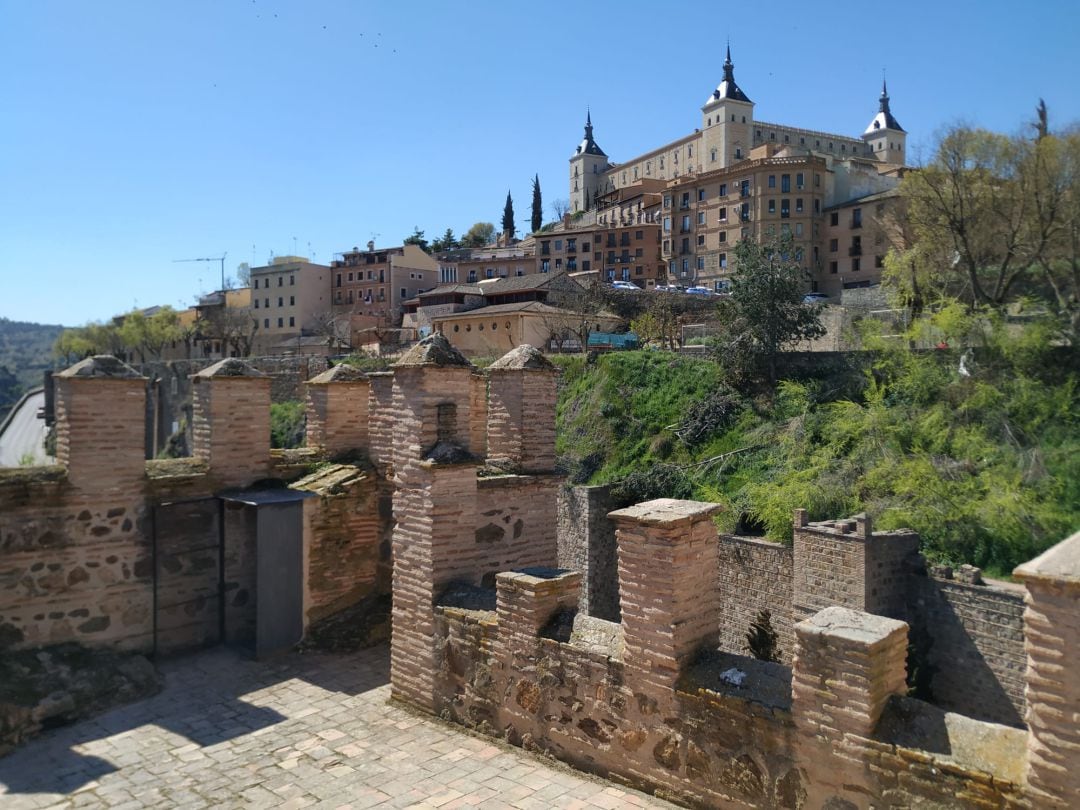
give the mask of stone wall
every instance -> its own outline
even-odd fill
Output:
[[[930,641],[925,657],[933,672],[931,687],[935,704],[976,718],[1021,727],[1025,712],[1024,681],[1026,658],[1024,647],[1023,588],[1002,583],[978,585],[927,576],[911,576],[910,581],[910,615],[913,626],[927,633]]]
[[[810,615],[793,625],[792,668],[722,652],[718,616],[740,586],[735,578],[718,585],[719,541],[711,516],[717,505],[662,499],[609,513],[616,527],[620,612],[618,624],[581,612],[582,573],[556,567],[558,556],[583,557],[581,543],[551,544],[546,562],[538,554],[524,567],[490,576],[490,568],[508,559],[497,545],[487,561],[477,553],[477,534],[514,524],[506,495],[519,487],[513,476],[481,493],[474,470],[479,460],[453,441],[429,445],[419,412],[461,403],[471,393],[448,373],[459,361],[441,345],[430,345],[409,358],[412,373],[394,376],[394,398],[411,416],[395,427],[394,565],[391,696],[424,711],[694,806],[814,808],[927,807],[1067,807],[1080,795],[1080,740],[1068,710],[1080,695],[1080,678],[1055,666],[1056,658],[1075,656],[1080,574],[1080,535],[1030,565],[1027,615],[1038,625],[1038,636],[1028,639],[1026,676],[1031,732],[966,718],[904,696],[908,630],[904,621],[866,613],[866,607],[896,610],[917,542],[912,534],[873,533],[867,517],[811,526],[799,509],[791,575],[793,613],[799,603]],[[855,604],[813,610],[816,589]],[[823,580],[831,563],[839,563],[848,577],[838,584]],[[755,566],[771,554],[782,572],[783,552],[754,550]],[[799,580],[798,557],[807,559],[808,575]]]
[[[726,652],[743,655],[747,653],[747,633],[760,612],[768,609],[772,626],[778,635],[778,649],[782,661],[789,665],[794,647],[794,635],[792,615],[792,575],[793,555],[790,547],[758,539],[721,535],[719,541],[720,649]]]
[[[587,615],[613,621],[619,621],[619,604],[615,526],[606,516],[614,507],[610,486],[566,486],[559,489],[557,505],[557,529],[558,551],[557,561],[560,566],[583,572],[582,590],[579,599],[579,609]]]
[[[581,584],[580,574],[552,568],[498,574],[495,606],[437,603],[430,611],[435,642],[427,658],[433,669],[421,688],[422,705],[392,677],[396,697],[477,730],[692,806],[779,808],[865,808],[877,806],[1025,807],[1026,732],[958,717],[903,697],[906,626],[901,622],[834,606],[795,626],[794,669],[724,653],[693,655],[699,641],[708,645],[716,632],[697,620],[712,599],[700,583],[701,558],[718,542],[708,515],[711,505],[661,501],[618,513],[623,624],[578,617],[569,639],[558,638],[552,620],[575,606]],[[600,624],[622,632],[595,632]]]
[[[147,651],[174,652],[217,641],[223,621],[229,641],[247,642],[253,638],[256,612],[254,510],[237,504],[222,505],[215,493],[303,469],[288,459],[272,459],[269,444],[270,381],[236,359],[223,361],[194,375],[194,458],[159,461],[144,460],[147,379],[112,358],[102,357],[85,361],[56,376],[58,457],[57,467],[5,470],[0,476],[0,647],[33,647],[69,641]],[[372,471],[340,466],[305,484],[320,496],[307,507],[305,529],[308,568],[305,586],[309,621],[389,586],[388,510],[379,511]],[[343,424],[332,408],[354,410],[350,402],[330,395],[329,425]],[[327,431],[337,445],[347,444],[348,430]],[[223,607],[218,598],[221,582],[224,586]]]

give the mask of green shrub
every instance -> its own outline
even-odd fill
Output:
[[[280,403],[274,403],[270,405],[271,437],[271,447],[286,449],[297,448],[303,446],[306,426],[306,416],[304,403],[297,401],[289,401]]]

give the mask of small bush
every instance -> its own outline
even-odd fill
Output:
[[[270,408],[271,422],[271,447],[283,449],[303,447],[306,427],[306,416],[304,403],[297,401],[289,401],[280,403],[273,403]]]

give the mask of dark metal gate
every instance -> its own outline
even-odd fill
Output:
[[[215,497],[159,502],[152,511],[153,607],[153,654],[157,655],[187,651],[217,644],[224,640],[224,571],[223,502]]]

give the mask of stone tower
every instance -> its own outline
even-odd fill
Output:
[[[905,158],[906,133],[890,111],[890,101],[885,80],[883,79],[882,91],[879,100],[879,111],[869,124],[862,137],[872,151],[876,159],[886,163],[904,165]]]
[[[570,212],[585,211],[592,207],[593,196],[602,187],[609,164],[607,156],[594,140],[591,115],[588,111],[584,132],[584,138],[570,159]]]
[[[710,96],[702,108],[702,152],[700,161],[705,171],[723,168],[748,157],[752,144],[753,116],[754,104],[737,84],[734,77],[734,69],[728,45],[724,67],[723,80]]]

